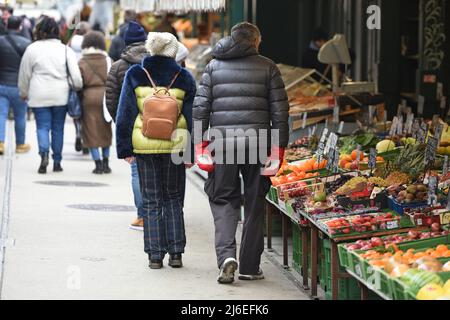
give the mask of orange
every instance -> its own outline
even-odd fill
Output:
[[[428,249],[424,252],[429,255],[431,255],[435,250],[431,248]]]
[[[319,168],[319,163],[315,162],[313,166],[313,170],[318,170]]]
[[[349,162],[343,159],[341,160],[340,161],[339,165],[341,168],[345,168],[348,163],[349,165]]]
[[[376,159],[377,162],[384,162],[384,158],[380,156],[377,156]]]
[[[356,160],[357,156],[357,150],[353,150],[351,154],[352,160]],[[360,161],[363,160],[364,156],[363,152],[360,152]]]
[[[441,257],[441,253],[437,251],[433,252],[430,254],[430,257],[435,258],[439,258]]]
[[[442,257],[449,258],[450,256],[450,250],[448,250],[442,253]]]
[[[414,259],[416,259],[416,260],[423,257],[427,255],[425,252],[418,252],[414,254]]]
[[[322,160],[321,164],[320,165],[320,169],[324,169],[325,168],[327,164],[327,160]]]
[[[446,245],[442,244],[441,244],[436,247],[436,251],[440,253],[446,252],[448,249]]]

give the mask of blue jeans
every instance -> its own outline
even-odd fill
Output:
[[[59,106],[57,107],[47,107],[33,108],[35,116],[37,128],[37,135],[39,147],[39,154],[49,153],[50,144],[50,132],[51,134],[51,146],[53,153],[53,158],[55,162],[61,162],[62,158],[62,154],[64,137],[64,127],[67,110],[67,106]]]
[[[140,188],[138,170],[136,161],[135,161],[130,165],[131,169],[132,187],[134,198],[134,202],[137,209],[137,212],[138,218],[143,218],[144,214],[143,209],[143,203]]]
[[[91,148],[89,149],[92,157],[94,161],[98,161],[101,160],[100,155],[100,153],[99,148]],[[110,147],[105,147],[107,148],[102,148],[102,154],[103,158],[109,158],[110,156]]]
[[[16,143],[17,145],[25,143],[26,118],[27,104],[20,97],[19,91],[18,87],[0,85],[0,142],[5,142],[5,135],[6,121],[8,116],[9,108],[11,107],[13,111],[15,124],[15,131]]]

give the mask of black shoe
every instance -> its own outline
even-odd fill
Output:
[[[49,163],[49,153],[47,152],[42,154],[41,155],[41,163],[39,168],[38,171],[39,174],[46,174],[47,172],[47,167]]]
[[[111,168],[109,166],[109,160],[108,158],[104,158],[103,161],[103,173],[108,174],[112,172]]]
[[[161,269],[163,267],[163,263],[162,260],[150,260],[149,267],[151,269]]]
[[[83,148],[82,151],[83,155],[88,155],[89,153],[89,149],[87,148]]]
[[[92,172],[92,173],[97,174],[103,174],[103,164],[101,160],[99,160],[95,161],[96,168],[95,166],[95,168]]]
[[[81,152],[83,150],[82,146],[81,139],[82,138],[78,137],[76,139],[75,145],[75,149],[77,152]]]
[[[182,258],[182,254],[172,254],[174,255],[170,255],[169,259],[169,263],[167,264],[173,268],[179,268],[183,267]]]
[[[55,162],[53,167],[53,171],[56,172],[62,172],[63,170],[62,166],[61,168],[61,163],[59,162]]]

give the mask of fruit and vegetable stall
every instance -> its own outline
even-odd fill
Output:
[[[350,136],[343,136],[325,129],[320,133],[315,130],[291,143],[286,152],[284,161],[276,175],[271,178],[272,186],[267,196],[267,247],[272,248],[272,219],[274,214],[282,213],[283,253],[283,264],[289,267],[288,230],[292,224],[292,267],[302,275],[304,287],[314,299],[318,296],[318,285],[322,288],[327,299],[362,299],[375,298],[403,300],[418,299],[450,299],[450,208],[449,197],[450,175],[447,149],[450,145],[450,127],[440,119],[431,121],[417,120],[400,124],[398,119],[392,122],[390,130],[386,132],[377,132],[373,130],[360,131]]]

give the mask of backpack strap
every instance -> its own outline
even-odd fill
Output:
[[[155,83],[151,77],[150,74],[146,68],[142,67],[142,68],[146,75],[152,85],[152,86],[156,91],[157,89],[157,87]],[[168,91],[169,91],[175,82],[181,72],[181,70],[179,70],[174,77],[169,85],[166,89]]]
[[[142,67],[142,68],[151,84],[155,91],[157,90],[157,87],[155,83],[151,77],[149,72],[145,69],[147,68]]]

